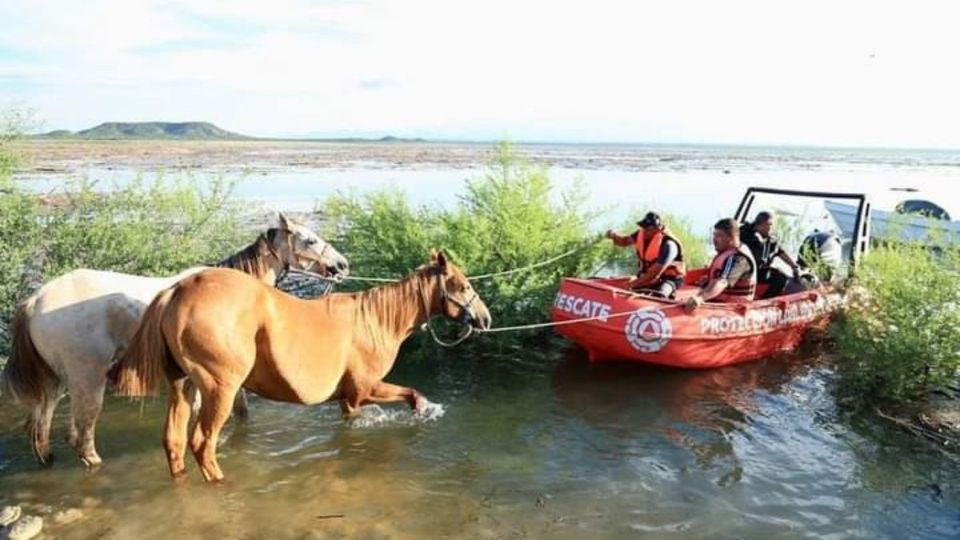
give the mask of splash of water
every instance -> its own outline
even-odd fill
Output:
[[[350,427],[362,429],[395,426],[411,426],[429,423],[437,420],[445,414],[446,410],[443,404],[430,402],[425,400],[424,407],[419,413],[406,408],[393,408],[385,409],[377,405],[371,405],[360,408],[360,415],[349,422]]]

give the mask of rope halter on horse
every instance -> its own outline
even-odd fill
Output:
[[[466,332],[452,342],[445,342],[438,336],[432,324],[429,302],[423,287],[418,287],[425,311],[426,320],[421,328],[429,331],[435,342],[444,347],[455,347],[471,336],[473,332],[473,323],[476,317],[472,306],[479,296],[475,289],[468,301],[464,302],[452,297],[447,290],[443,281],[441,268],[434,266],[430,268],[430,274],[438,276],[437,283],[440,290],[441,298],[444,304],[450,303],[460,308],[460,317],[454,320],[466,328]]]
[[[288,229],[275,229],[275,230],[284,232],[289,256],[284,258],[279,251],[274,247],[273,243],[267,234],[261,234],[261,239],[263,239],[269,253],[272,256],[282,265],[282,269],[277,278],[278,283],[290,272],[291,260],[295,262],[298,267],[302,266],[301,261],[306,260],[321,266],[327,250],[331,248],[331,244],[325,241],[321,240],[324,244],[319,256],[315,257],[305,254],[299,252],[295,249],[293,240],[294,232]],[[301,268],[294,269],[298,271],[304,270]],[[338,274],[337,281],[340,281]]]

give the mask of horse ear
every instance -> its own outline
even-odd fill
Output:
[[[441,273],[446,274],[447,270],[447,264],[446,257],[441,249],[440,251],[436,252],[436,264],[439,269]]]
[[[292,229],[289,218],[282,212],[278,212],[278,222],[281,229],[288,230]]]

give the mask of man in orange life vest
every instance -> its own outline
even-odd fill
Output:
[[[630,281],[630,287],[635,290],[643,290],[656,292],[667,298],[673,298],[677,289],[682,285],[685,269],[682,243],[666,229],[659,215],[654,212],[649,212],[636,224],[641,228],[629,236],[622,236],[609,229],[607,236],[619,247],[633,246],[637,252],[639,271],[638,276]]]
[[[691,312],[707,301],[713,301],[727,303],[747,303],[754,300],[757,282],[757,266],[750,249],[740,243],[739,225],[735,220],[728,218],[719,221],[714,225],[713,242],[717,253],[709,269],[706,283],[701,290],[687,301],[686,308]]]

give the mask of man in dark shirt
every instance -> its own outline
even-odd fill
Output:
[[[683,248],[678,239],[671,235],[664,225],[659,215],[654,212],[649,212],[637,224],[640,228],[630,236],[622,236],[609,229],[606,236],[619,246],[634,246],[637,254],[639,270],[637,277],[630,281],[630,286],[633,290],[644,291],[652,291],[667,298],[672,298],[683,282],[685,267],[683,260]]]
[[[799,266],[789,254],[785,251],[772,233],[775,222],[774,216],[771,212],[763,211],[758,213],[753,222],[742,227],[740,231],[741,242],[749,248],[752,253],[757,264],[758,282],[767,285],[766,291],[761,299],[771,298],[780,295],[786,287],[789,277],[773,266],[775,259],[780,258],[792,269],[792,277],[796,278],[799,273]]]

